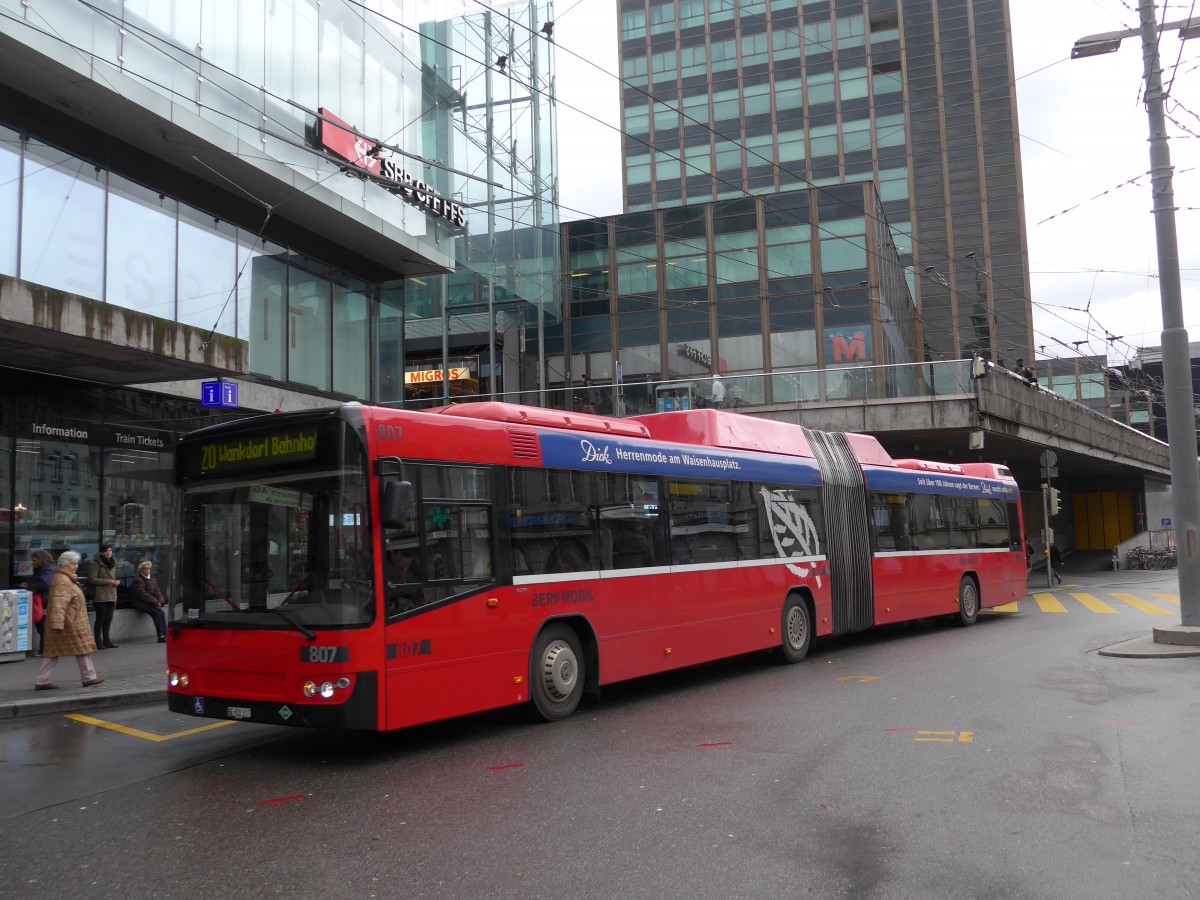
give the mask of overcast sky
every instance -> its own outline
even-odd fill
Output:
[[[1139,37],[1125,39],[1119,52],[1071,62],[1070,50],[1077,37],[1138,27],[1137,0],[1011,0],[1026,219],[1029,247],[1035,338],[1039,357],[1062,357],[1078,353],[1108,353],[1112,363],[1121,362],[1139,346],[1158,346],[1162,321],[1149,169],[1148,118],[1142,101],[1142,55]],[[616,0],[556,0],[556,20],[560,188],[564,220],[621,213],[618,86],[616,79]],[[1184,44],[1172,30],[1160,42],[1165,84],[1172,81],[1166,112],[1180,124],[1169,123],[1185,320],[1192,340],[1200,340],[1200,155],[1200,38]],[[1166,6],[1166,21],[1186,20],[1200,1],[1174,0]]]

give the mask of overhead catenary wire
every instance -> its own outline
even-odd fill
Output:
[[[356,4],[348,4],[351,6],[360,6],[362,5]],[[919,246],[919,241],[914,241],[914,245],[915,244]],[[524,27],[523,23],[518,23],[516,24],[520,24]],[[361,18],[365,18],[363,19],[366,20],[365,16]],[[739,143],[740,146],[740,142],[735,142]],[[835,235],[838,236],[842,236],[840,235]],[[391,21],[394,22],[394,20]],[[394,44],[391,45],[394,46]],[[781,168],[783,167],[778,167]]]
[[[961,294],[962,292],[956,290],[952,287],[951,286],[951,290],[953,294]]]

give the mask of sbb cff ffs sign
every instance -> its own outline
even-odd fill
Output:
[[[405,384],[416,384],[437,383],[443,381],[443,371],[438,369],[405,372]],[[452,381],[469,379],[470,375],[469,367],[448,368],[448,380]]]
[[[351,130],[351,126],[322,106],[319,111],[319,142],[321,147],[343,158],[359,168],[392,184],[395,190],[411,203],[450,222],[453,226],[466,227],[466,212],[463,206],[437,194],[430,185],[402,169],[390,158],[381,158],[381,146]]]

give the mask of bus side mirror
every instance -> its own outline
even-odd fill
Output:
[[[414,495],[412,483],[407,481],[390,481],[385,484],[381,513],[381,527],[386,528],[404,528],[413,519]]]

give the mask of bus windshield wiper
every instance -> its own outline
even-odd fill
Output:
[[[277,615],[298,631],[302,633],[308,640],[312,641],[317,639],[317,634],[305,626],[293,617],[288,611],[279,607],[275,607],[267,610]]]

